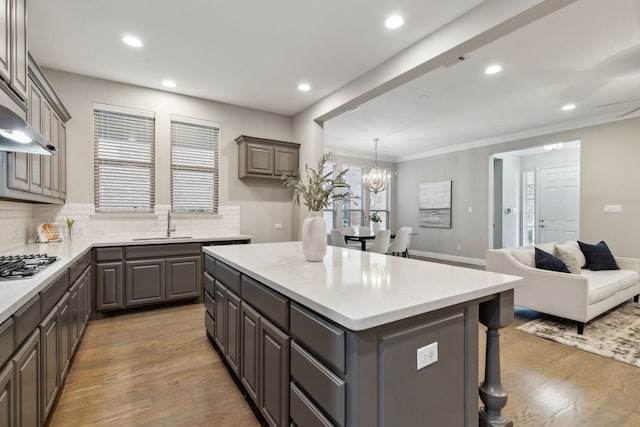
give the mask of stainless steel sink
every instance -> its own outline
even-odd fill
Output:
[[[130,240],[135,241],[152,241],[171,240],[179,240],[190,239],[193,237],[189,236],[180,237],[182,236],[173,236],[171,237],[153,237],[133,238]]]

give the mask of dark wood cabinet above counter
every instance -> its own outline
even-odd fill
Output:
[[[261,178],[280,179],[283,172],[297,174],[299,165],[299,150],[300,144],[242,135],[235,139],[238,145],[238,178]]]

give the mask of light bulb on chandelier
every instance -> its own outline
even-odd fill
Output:
[[[377,165],[377,148],[378,138],[374,138],[374,164],[372,168],[364,177],[364,181],[366,186],[375,194],[378,192],[383,191],[387,188],[389,183],[387,175],[385,171]]]

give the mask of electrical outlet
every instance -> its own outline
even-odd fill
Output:
[[[275,229],[281,229],[283,228],[282,224],[275,224]]]
[[[462,250],[462,245],[460,244],[457,245],[457,250],[460,251]]]
[[[417,350],[417,370],[423,369],[423,368],[432,364],[438,361],[438,342],[435,342],[423,347],[422,347]]]

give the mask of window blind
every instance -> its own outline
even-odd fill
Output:
[[[96,212],[153,212],[155,202],[154,197],[155,168],[154,164],[155,154],[155,120],[152,113],[138,112],[117,107],[94,106],[94,197]]]
[[[171,195],[172,211],[177,212],[218,213],[219,180],[219,127],[218,123],[172,116],[171,121]]]

